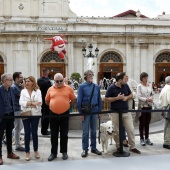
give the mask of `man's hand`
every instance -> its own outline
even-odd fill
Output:
[[[80,116],[80,118],[83,122],[84,120],[84,116]]]
[[[123,101],[127,101],[128,99],[128,97],[124,96],[124,97]]]
[[[124,100],[125,97],[124,94],[119,93],[117,97],[117,100]]]

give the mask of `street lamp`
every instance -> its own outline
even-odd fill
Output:
[[[91,58],[97,57],[98,55],[99,50],[96,46],[95,52],[95,56],[93,53],[92,55],[92,51],[93,47],[91,43],[88,47],[89,49],[89,54],[86,55],[86,49],[87,48],[83,47],[82,52],[84,57]]]

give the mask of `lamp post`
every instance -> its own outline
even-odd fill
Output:
[[[97,57],[98,55],[99,50],[96,46],[95,52],[95,56],[93,53],[92,55],[92,51],[93,47],[91,43],[88,47],[89,49],[89,54],[86,55],[86,49],[87,48],[83,47],[82,52],[84,57],[91,58]]]

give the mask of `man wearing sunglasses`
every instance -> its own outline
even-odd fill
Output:
[[[72,88],[64,83],[64,79],[62,74],[60,73],[56,73],[54,76],[54,85],[48,89],[45,99],[46,104],[49,105],[51,111],[51,115],[56,117],[50,119],[51,137],[51,143],[52,147],[51,150],[51,154],[48,158],[48,161],[52,161],[53,160],[57,157],[58,145],[58,135],[60,131],[60,153],[62,153],[62,159],[65,160],[68,158],[67,151],[68,135],[69,121],[69,117],[62,117],[62,115],[68,115],[69,113],[70,104],[71,104],[75,103],[76,99],[76,97]]]

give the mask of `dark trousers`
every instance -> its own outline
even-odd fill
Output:
[[[41,133],[46,133],[48,129],[49,125],[49,118],[41,118]],[[42,115],[49,115],[50,111],[49,106],[45,104],[42,105],[42,111],[41,109]]]
[[[30,152],[30,133],[32,134],[33,144],[34,151],[38,151],[38,130],[39,118],[30,118],[23,120],[23,121],[25,136],[24,135],[25,139],[25,152]]]
[[[122,130],[123,134],[123,140],[126,140],[126,133],[124,125],[123,127],[123,132]]]
[[[7,152],[9,155],[12,151],[12,131],[14,127],[14,120],[13,118],[11,119],[2,119],[2,121],[0,123],[0,156],[2,156],[2,141],[4,133],[4,130],[6,130],[6,138],[7,148]],[[11,116],[15,114],[11,113]],[[3,117],[8,117],[6,116],[5,116]]]
[[[67,153],[68,134],[69,124],[69,117],[62,117],[59,115],[52,112],[51,111],[51,115],[55,116],[55,118],[51,118],[50,121],[51,137],[51,144],[52,148],[51,149],[51,153],[57,155],[58,149],[58,141],[59,131],[60,133],[60,153]],[[61,115],[69,115],[69,110],[65,112]]]
[[[151,112],[148,111],[152,109],[148,107],[143,107],[142,110],[146,110],[146,112],[142,112],[140,117],[139,118],[139,125],[140,139],[144,139],[144,133],[145,135],[145,139],[148,139],[149,137],[149,126],[151,119]]]

